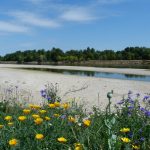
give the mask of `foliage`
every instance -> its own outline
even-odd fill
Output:
[[[79,106],[74,102],[66,103],[61,103],[57,101],[51,101],[43,106],[33,104],[29,104],[26,108],[19,106],[13,108],[17,110],[14,114],[14,109],[10,109],[5,113],[1,108],[0,113],[0,149],[14,149],[18,150],[22,149],[35,150],[44,150],[49,149],[56,150],[107,150],[126,150],[139,149],[146,150],[150,149],[150,96],[146,96],[141,100],[139,94],[135,95],[130,92],[129,93],[127,98],[123,98],[120,102],[118,102],[115,107],[117,109],[112,111],[111,98],[113,95],[113,91],[108,93],[107,97],[109,98],[108,105],[106,111],[102,111],[95,107],[94,107],[92,112],[85,112],[83,108]],[[47,95],[45,98],[47,99]]]
[[[90,48],[88,47],[87,49],[79,50],[71,50],[64,52],[61,49],[57,48],[52,48],[51,50],[47,50],[47,51],[43,49],[39,50],[27,50],[23,52],[21,51],[17,51],[13,53],[9,54],[6,54],[4,57],[0,56],[0,60],[7,61],[16,61],[19,63],[36,61],[39,65],[40,64],[43,62],[54,62],[63,61],[70,62],[70,63],[83,61],[92,60],[149,60],[150,58],[150,48],[140,47],[128,47],[121,51],[105,50],[102,51],[98,50],[93,49],[95,48]]]

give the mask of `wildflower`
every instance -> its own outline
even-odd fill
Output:
[[[124,103],[124,100],[122,100],[117,103],[119,105],[120,105]]]
[[[29,109],[24,109],[23,112],[24,114],[28,114],[32,111]]]
[[[146,96],[144,96],[143,101],[144,101],[150,98],[150,96],[148,95]]]
[[[41,110],[39,112],[42,114],[44,114],[48,111],[44,110]]]
[[[12,122],[8,122],[8,126],[11,126],[15,123]]]
[[[45,98],[47,94],[46,93],[46,89],[39,91],[41,92],[41,96]]]
[[[119,130],[121,131],[119,132],[127,133],[125,132],[130,132],[130,128],[123,128]]]
[[[35,138],[39,140],[43,139],[44,137],[44,135],[42,134],[36,134]]]
[[[45,118],[46,122],[47,121],[51,120],[51,118],[47,116]]]
[[[66,117],[65,113],[64,115],[61,116],[61,119],[65,119]]]
[[[145,116],[150,117],[150,111],[147,110],[145,113]]]
[[[139,150],[140,148],[140,146],[134,145],[132,145],[132,148],[136,150]]]
[[[69,104],[67,103],[65,103],[61,106],[65,109],[68,109],[69,108]]]
[[[42,107],[38,105],[34,105],[34,109],[40,109]]]
[[[12,116],[6,116],[4,119],[7,121],[11,121],[12,120]]]
[[[66,143],[67,141],[68,140],[63,137],[61,137],[57,139],[60,143]]]
[[[76,143],[74,144],[75,146],[75,150],[82,150],[82,145],[80,143]]]
[[[16,146],[18,142],[16,139],[12,139],[10,140],[9,141],[9,145],[12,146]]]
[[[54,114],[54,117],[60,117],[60,114]]]
[[[75,122],[75,118],[71,116],[70,117],[69,115],[68,120],[73,123]]]
[[[136,96],[139,97],[140,97],[140,93],[137,93]]]
[[[43,120],[42,118],[38,118],[34,120],[35,124],[39,125],[40,124],[44,121]]]
[[[131,139],[133,137],[133,133],[131,132],[129,132],[128,135]]]
[[[24,121],[28,118],[25,116],[19,116],[18,119],[20,121]]]
[[[0,129],[4,127],[4,125],[0,125]]]
[[[33,109],[40,109],[42,107],[38,105],[29,104],[29,107]]]
[[[130,110],[134,109],[134,106],[129,106],[128,109]]]
[[[51,97],[48,97],[47,95],[47,100],[50,101],[51,101]],[[45,97],[46,99],[46,96]]]
[[[55,102],[54,104],[56,107],[60,107],[60,103],[59,102]]]
[[[128,138],[124,137],[125,138],[121,138],[122,142],[127,143],[131,142],[132,141]]]
[[[55,108],[56,107],[55,104],[52,103],[47,105],[51,108]]]
[[[140,140],[141,141],[143,142],[145,139],[144,137],[141,137]]]
[[[131,104],[134,104],[135,103],[134,100],[130,99],[127,99],[127,102]]]
[[[84,120],[83,123],[85,126],[90,126],[91,122],[91,121],[87,119],[88,120]]]
[[[37,114],[33,114],[32,116],[35,120],[36,119],[41,117]]]

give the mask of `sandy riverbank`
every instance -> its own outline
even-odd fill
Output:
[[[1,87],[4,86],[4,87],[11,84],[16,85],[21,89],[24,89],[32,92],[31,97],[34,96],[31,99],[32,102],[37,103],[41,103],[42,101],[41,97],[40,96],[40,90],[44,88],[44,85],[48,82],[54,83],[58,83],[60,91],[59,94],[62,97],[63,101],[67,101],[72,98],[76,98],[78,102],[85,103],[86,107],[90,107],[94,105],[98,105],[103,108],[107,104],[107,100],[106,96],[109,91],[113,90],[114,94],[113,99],[114,103],[120,100],[124,94],[127,94],[129,90],[131,90],[135,93],[150,93],[150,82],[133,81],[113,79],[101,78],[88,77],[84,77],[69,75],[58,74],[54,73],[34,71],[30,70],[26,70],[6,68],[4,67],[18,67],[18,65],[0,65],[0,83]],[[82,69],[82,70],[86,69],[98,71],[102,70],[105,72],[112,72],[123,73],[123,71],[130,74],[131,72],[134,73],[144,75],[150,75],[150,71],[143,69],[115,69],[111,68],[110,70],[107,68],[102,68],[82,67],[60,66],[54,67],[56,66],[49,66],[51,67],[55,68],[72,69]],[[21,66],[22,67],[26,67],[26,65],[25,65]],[[34,66],[29,66],[27,65],[28,67],[32,67]],[[35,67],[39,67],[40,66],[35,66]],[[48,66],[44,66],[44,67],[48,67]],[[83,88],[83,90],[79,89]],[[98,99],[98,95],[99,93],[99,97]]]
[[[73,66],[60,66],[44,65],[24,65],[8,64],[0,64],[0,68],[7,68],[5,67],[12,68],[43,68],[58,69],[76,70],[92,71],[104,72],[113,73],[119,73],[128,74],[143,75],[150,75],[150,69],[140,69],[124,68],[107,68],[93,67],[89,67]]]

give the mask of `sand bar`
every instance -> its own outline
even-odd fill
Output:
[[[87,77],[71,75],[67,75],[47,72],[37,71],[33,70],[11,69],[11,67],[43,67],[65,69],[69,69],[90,70],[107,72],[128,73],[133,73],[141,75],[150,75],[150,71],[145,69],[125,69],[103,68],[83,67],[61,66],[38,66],[30,65],[32,66],[26,65],[6,65],[0,64],[0,83],[1,87],[5,87],[9,84],[16,85],[21,89],[29,90],[32,94],[30,95],[34,96],[30,100],[35,103],[42,103],[42,100],[40,96],[40,90],[43,89],[45,84],[49,82],[50,83],[58,83],[60,91],[59,92],[59,96],[61,96],[63,101],[67,101],[73,99],[71,98],[76,98],[76,100],[80,103],[84,103],[87,108],[93,106],[93,105],[98,106],[102,108],[106,105],[108,101],[106,96],[109,91],[113,90],[114,94],[112,99],[113,103],[115,103],[121,99],[123,95],[127,94],[129,90],[131,90],[135,93],[141,93],[142,95],[150,93],[150,82],[134,81],[114,79],[103,78]]]
[[[60,66],[44,65],[23,65],[7,64],[0,64],[0,68],[4,67],[4,68],[8,67],[12,68],[10,67],[14,68],[12,67],[17,68],[43,68],[58,69],[76,70],[91,71],[105,72],[112,73],[119,73],[128,74],[143,75],[150,75],[150,69],[140,69],[124,68],[109,68],[93,67],[89,67],[73,66]]]

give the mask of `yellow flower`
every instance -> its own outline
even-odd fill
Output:
[[[18,119],[20,121],[24,121],[28,118],[25,116],[19,116]]]
[[[132,141],[128,138],[124,137],[125,138],[121,138],[121,139],[124,143],[128,143]]]
[[[139,150],[140,148],[140,146],[134,145],[132,145],[132,148],[136,150]]]
[[[80,143],[76,143],[74,144],[75,146],[75,150],[82,150],[82,145]]]
[[[69,104],[68,103],[64,103],[63,105],[62,103],[62,107],[65,109],[68,109],[69,108]]]
[[[10,140],[9,141],[9,145],[12,146],[16,146],[18,142],[16,139],[12,139]]]
[[[54,114],[54,117],[59,117],[61,115],[59,114]]]
[[[38,118],[34,120],[35,124],[39,125],[40,124],[44,121],[43,120],[42,118]]]
[[[29,104],[29,107],[33,109],[40,109],[42,107],[38,105]]]
[[[36,134],[35,138],[39,140],[43,139],[44,137],[44,135],[42,134]]]
[[[28,114],[32,111],[29,109],[24,109],[23,112],[24,114]]]
[[[121,131],[119,132],[127,133],[125,132],[130,132],[130,128],[123,128],[119,130]]]
[[[42,114],[44,114],[48,111],[44,110],[41,110],[39,112]]]
[[[90,126],[91,122],[91,121],[87,119],[88,120],[84,120],[83,123],[85,126]]]
[[[71,116],[69,116],[68,119],[69,121],[75,123],[75,118]]]
[[[47,116],[45,118],[46,122],[47,121],[51,120],[51,118]]]
[[[56,107],[55,104],[49,104],[47,105],[51,108],[55,108]]]
[[[8,121],[12,120],[12,116],[7,116],[4,118],[7,122]]]
[[[12,126],[14,123],[13,122],[9,122],[8,125],[8,126]]]
[[[60,103],[58,102],[56,102],[54,103],[55,107],[60,107]]]
[[[60,143],[66,143],[67,141],[68,140],[63,137],[61,137],[57,139]]]
[[[32,116],[35,120],[36,119],[41,117],[37,114],[33,114]]]
[[[0,125],[0,129],[4,127],[4,125]]]

